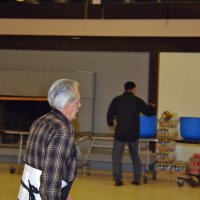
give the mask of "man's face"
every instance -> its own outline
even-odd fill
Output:
[[[76,94],[77,92],[77,99],[75,101],[71,102],[70,101],[69,107],[69,111],[68,109],[69,113],[69,119],[71,122],[74,118],[75,119],[80,107],[81,107],[80,98],[80,93],[77,89]]]

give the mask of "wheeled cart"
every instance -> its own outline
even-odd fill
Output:
[[[193,187],[200,185],[200,153],[194,153],[189,159],[189,160],[188,164],[187,169],[188,167],[187,172],[185,176],[181,176],[177,177],[176,182],[179,187],[183,186],[185,182]],[[189,144],[195,144],[199,145],[200,143],[200,141],[192,141],[182,140],[178,140],[178,142]]]
[[[80,164],[83,168],[84,172],[84,174],[89,174],[89,172],[86,172],[86,168],[89,169],[89,165],[88,160],[92,153],[96,149],[103,151],[106,149],[111,149],[113,148],[112,144],[113,138],[113,134],[97,133],[77,133],[75,139],[76,147],[78,159]],[[142,158],[142,165],[145,169],[145,173],[143,175],[143,183],[147,184],[148,180],[147,173],[152,174],[154,180],[156,177],[153,167],[153,171],[150,167],[151,163],[151,156],[149,147],[151,142],[156,143],[158,142],[158,139],[154,138],[141,138],[140,141],[140,147],[139,151]],[[83,153],[80,147],[83,141],[87,141],[87,151]],[[125,150],[129,149],[125,146]]]
[[[185,182],[190,185],[190,186],[195,187],[200,185],[200,175],[191,175],[193,174],[189,175],[185,177],[177,177],[177,178],[176,182],[179,187],[182,187],[183,186]]]
[[[155,180],[156,178],[155,164],[156,160],[157,148],[158,139],[154,138],[140,138],[139,141],[140,141],[140,145],[139,152],[141,160],[142,167],[144,168],[144,172],[142,178],[143,176],[143,183],[146,184],[148,183],[148,175],[152,176],[152,179]],[[151,144],[153,144],[153,158],[152,155],[152,151],[150,150],[151,148]]]

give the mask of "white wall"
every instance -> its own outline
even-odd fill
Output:
[[[183,116],[200,117],[200,71],[200,53],[160,53],[159,74],[159,82],[158,105],[158,116],[160,117],[162,112],[168,110],[177,113],[180,117]],[[191,157],[193,153],[197,153],[200,152],[200,145],[181,144],[177,144],[177,160],[183,160],[188,161],[189,157]]]
[[[159,84],[158,107],[158,112],[159,116],[163,111],[167,110],[178,113],[179,116],[185,116],[200,117],[200,105],[199,107],[200,99],[200,66],[200,53],[160,53],[159,74]]]

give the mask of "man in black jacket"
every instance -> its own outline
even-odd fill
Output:
[[[129,144],[128,145],[133,165],[133,180],[131,184],[140,185],[141,177],[141,164],[139,155],[138,151],[139,143],[139,130],[140,126],[139,121],[139,117],[140,113],[150,116],[155,114],[154,105],[148,105],[139,97],[135,96],[136,92],[136,86],[134,82],[127,82],[124,86],[125,92],[118,96],[113,99],[109,107],[107,114],[107,124],[112,127],[114,126],[115,130],[112,158],[113,166],[113,177],[115,181],[115,185],[118,186],[123,185],[122,178],[122,157],[124,149],[125,143]]]

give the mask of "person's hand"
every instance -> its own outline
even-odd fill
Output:
[[[72,199],[69,195],[66,200],[72,200]]]
[[[154,103],[150,103],[151,106],[155,107],[155,104]]]
[[[116,124],[111,125],[113,126],[109,126],[109,129],[112,131],[114,131],[116,127]]]

